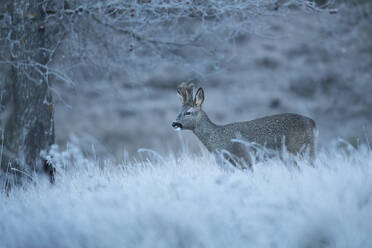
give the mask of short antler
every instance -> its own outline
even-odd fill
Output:
[[[184,82],[177,86],[177,92],[181,100],[182,105],[184,106],[186,105],[193,106],[193,91],[194,85],[195,84],[191,83],[188,84]]]

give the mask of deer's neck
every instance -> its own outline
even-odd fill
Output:
[[[206,147],[210,150],[210,144],[211,137],[218,126],[212,122],[208,117],[206,113],[202,111],[199,115],[197,120],[195,129],[193,131],[194,133]]]

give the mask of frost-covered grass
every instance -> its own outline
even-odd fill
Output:
[[[320,152],[314,168],[305,163],[297,160],[300,170],[288,163],[272,160],[255,165],[254,172],[234,171],[219,167],[207,153],[201,156],[187,155],[160,158],[155,156],[150,160],[144,159],[139,162],[124,162],[120,165],[112,165],[108,162],[86,159],[74,149],[54,155],[60,166],[56,184],[52,187],[42,182],[12,192],[9,196],[0,195],[0,247],[206,247],[372,247],[372,151],[364,147],[347,153],[335,150]]]

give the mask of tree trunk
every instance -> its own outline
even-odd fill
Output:
[[[23,181],[23,178],[32,178],[34,174],[44,171],[48,173],[51,181],[54,182],[54,169],[41,157],[40,152],[43,150],[48,151],[49,147],[54,143],[54,125],[52,96],[49,87],[49,81],[46,67],[49,57],[48,48],[51,45],[45,36],[45,15],[43,11],[42,4],[45,0],[13,0],[8,6],[8,10],[12,18],[11,39],[15,41],[11,47],[10,56],[12,63],[10,74],[6,83],[11,96],[8,105],[12,110],[5,126],[4,145],[3,157],[1,166],[5,172],[11,172],[12,178],[19,182]]]

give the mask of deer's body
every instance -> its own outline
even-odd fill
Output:
[[[250,121],[233,123],[219,126],[214,124],[205,116],[202,124],[198,125],[193,132],[210,152],[225,150],[239,157],[247,158],[247,146],[236,141],[240,139],[244,141],[261,145],[272,150],[281,150],[284,146],[291,154],[297,154],[307,147],[309,148],[310,156],[314,158],[314,136],[315,122],[307,117],[295,114],[286,113],[284,114],[269,116]],[[210,122],[207,124],[204,122]]]
[[[255,143],[271,150],[281,151],[284,147],[292,154],[296,155],[308,150],[311,159],[314,159],[316,125],[314,121],[307,117],[296,114],[289,113],[269,116],[250,121],[233,123],[225,125],[217,125],[212,122],[201,108],[204,98],[204,91],[200,88],[197,93],[194,100],[192,102],[192,85],[181,84],[178,88],[178,94],[180,95],[183,106],[181,112],[178,116],[176,121],[172,124],[175,128],[188,129],[194,133],[210,152],[219,152],[226,151],[250,163],[250,157],[247,150],[247,146],[238,140],[245,141],[249,143]]]

